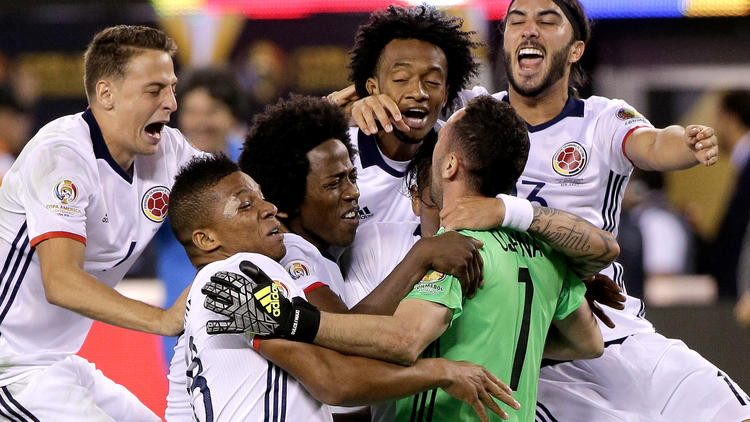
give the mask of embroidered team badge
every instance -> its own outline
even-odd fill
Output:
[[[643,116],[635,110],[631,108],[620,108],[616,113],[616,117],[621,120],[627,120],[637,118],[642,118]]]
[[[66,205],[73,203],[77,199],[78,193],[77,187],[71,180],[67,179],[61,179],[56,185],[54,189],[54,194],[61,204]]]
[[[309,276],[309,271],[303,263],[299,262],[294,262],[286,269],[291,277],[291,278],[295,280],[302,277]]]
[[[281,293],[284,297],[288,298],[289,296],[289,291],[286,285],[282,282],[278,280],[273,280],[273,285],[275,289],[276,290]]]
[[[150,220],[158,223],[163,221],[167,215],[170,189],[164,186],[154,186],[147,191],[142,198],[141,205],[144,215]]]
[[[587,153],[584,147],[576,142],[568,142],[561,147],[554,155],[552,159],[552,165],[556,173],[557,173],[563,176],[574,176],[580,174],[584,169],[587,163]]]

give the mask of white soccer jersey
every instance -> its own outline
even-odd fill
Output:
[[[403,259],[413,246],[420,238],[418,223],[408,222],[377,222],[360,227],[353,243],[341,256],[340,264],[344,279],[342,291],[342,298],[348,307],[354,306],[376,288],[393,270]]]
[[[404,175],[409,162],[394,161],[383,155],[378,146],[375,136],[368,136],[356,127],[349,129],[349,134],[352,144],[357,151],[353,164],[357,168],[358,176],[357,183],[361,194],[358,201],[359,207],[360,228],[364,225],[376,221],[418,221],[411,208],[411,202],[405,184]]]
[[[291,233],[284,233],[284,244],[286,248],[286,254],[280,261],[281,265],[288,271],[289,276],[307,293],[321,286],[326,285],[335,293],[341,296],[340,290],[343,283],[341,272],[335,259],[327,253],[321,253],[314,245],[298,235]]]
[[[563,110],[558,116],[546,123],[536,126],[528,125],[530,144],[529,156],[524,170],[515,187],[516,195],[541,205],[564,210],[582,217],[601,229],[609,231],[616,235],[625,187],[633,168],[632,164],[625,155],[625,143],[629,134],[638,127],[652,127],[651,123],[624,101],[594,96],[584,100],[570,97]],[[600,323],[605,342],[616,339],[638,332],[654,332],[653,326],[643,318],[645,311],[643,301],[628,295],[623,312],[604,307],[606,313],[617,326],[613,330]],[[469,91],[462,91],[453,106],[463,107],[472,97],[488,94],[483,88],[477,87]],[[622,266],[615,263],[601,272],[616,282],[626,292],[623,281]],[[507,91],[492,94],[497,99],[508,101]]]
[[[239,253],[225,260],[214,262],[204,267],[196,276],[188,297],[188,309],[186,315],[184,340],[185,350],[184,356],[187,367],[187,382],[194,414],[198,421],[293,421],[304,420],[308,422],[331,421],[332,417],[328,406],[314,399],[297,380],[253,350],[250,338],[244,334],[209,335],[206,331],[206,323],[210,320],[227,318],[204,308],[205,295],[200,290],[217,271],[228,271],[242,274],[238,267],[241,261],[248,260],[260,267],[271,279],[278,281],[289,298],[297,296],[304,297],[304,293],[279,264],[266,256],[252,253]]]
[[[180,166],[200,152],[192,147],[176,129],[164,127],[157,153],[149,156],[141,155],[135,157],[132,176],[121,169],[112,158],[92,113],[88,111],[60,118],[44,126],[29,142],[4,178],[0,191],[0,257],[4,259],[0,274],[0,385],[6,385],[24,376],[29,370],[53,363],[79,351],[93,320],[66,309],[49,304],[45,298],[38,257],[34,253],[34,247],[43,240],[58,237],[74,239],[86,244],[84,267],[86,272],[109,286],[114,286],[124,275],[157,231],[166,215],[170,187]]]

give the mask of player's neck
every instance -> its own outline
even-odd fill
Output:
[[[126,172],[131,173],[135,155],[126,148],[124,143],[118,139],[122,132],[113,119],[109,119],[107,111],[95,106],[91,106],[91,110],[102,134],[105,143],[110,154],[116,163]]]
[[[396,161],[410,161],[415,155],[422,143],[421,141],[418,143],[410,143],[402,142],[394,132],[388,133],[382,130],[378,132],[376,137],[378,146],[383,154],[390,159]]]
[[[517,92],[510,86],[508,93],[510,103],[521,118],[529,124],[533,126],[539,125],[548,122],[560,114],[564,108],[568,100],[568,91],[567,78],[562,78],[539,95],[532,97],[524,96]]]
[[[442,200],[442,209],[459,198],[467,196],[484,196],[475,189],[471,188],[467,183],[459,179],[455,179],[450,181],[444,181],[443,185]]]
[[[329,245],[318,236],[303,227],[302,220],[300,217],[295,217],[289,221],[288,227],[291,232],[298,235],[309,242],[318,249],[321,253],[327,250],[330,245]]]

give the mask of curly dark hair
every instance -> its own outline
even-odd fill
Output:
[[[354,157],[354,150],[351,145],[348,134],[348,122],[340,108],[320,98],[292,94],[288,99],[281,99],[275,104],[267,106],[262,114],[256,115],[245,141],[243,151],[239,159],[240,168],[259,183],[267,200],[277,206],[279,212],[288,214],[290,220],[298,215],[300,206],[305,198],[307,177],[309,170],[308,152],[329,139],[338,139],[347,147],[350,159]]]
[[[471,37],[475,31],[461,31],[463,20],[456,17],[448,17],[433,6],[421,5],[407,8],[391,6],[384,10],[373,12],[368,23],[360,26],[355,38],[355,45],[351,51],[350,78],[354,83],[359,97],[365,97],[369,95],[366,89],[366,79],[375,76],[380,57],[387,44],[395,39],[416,39],[430,43],[440,48],[446,56],[448,67],[447,83],[448,87],[447,105],[451,103],[458,93],[478,71],[478,66],[470,49],[478,47],[482,43],[472,41]]]
[[[231,174],[240,171],[239,166],[222,152],[214,155],[207,155],[195,157],[182,168],[177,175],[169,197],[168,215],[171,228],[179,242],[189,250],[192,240],[192,232],[197,228],[211,226],[211,207],[218,199],[211,189],[223,179]]]
[[[482,195],[492,197],[502,193],[510,193],[516,181],[523,171],[527,160],[530,146],[526,123],[520,118],[509,104],[489,96],[480,96],[470,101],[465,109],[466,113],[454,124],[452,135],[455,140],[453,144],[464,155],[470,183]]]

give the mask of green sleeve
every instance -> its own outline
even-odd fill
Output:
[[[585,286],[578,276],[575,275],[572,271],[568,270],[559,296],[555,313],[553,319],[562,320],[579,307],[583,301],[586,290]]]
[[[451,322],[457,318],[462,314],[462,292],[459,280],[450,274],[445,274],[432,270],[430,270],[421,281],[416,284],[406,298],[415,298],[441,304],[452,310],[453,314]]]

